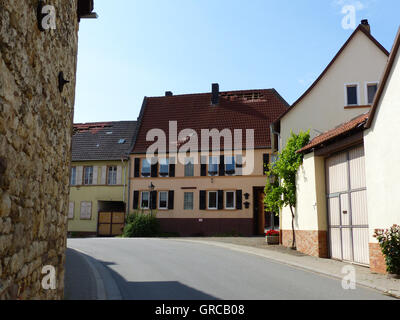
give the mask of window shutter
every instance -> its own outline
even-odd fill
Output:
[[[218,210],[223,210],[224,206],[224,191],[220,190],[218,192]]]
[[[107,166],[102,166],[101,169],[101,179],[100,184],[102,185],[106,185],[107,170]]]
[[[152,161],[151,168],[151,177],[158,177],[158,160],[157,162],[154,158]],[[156,163],[153,163],[154,162]]]
[[[238,176],[241,176],[243,172],[243,156],[241,155],[236,155],[236,170],[235,174]]]
[[[169,191],[168,196],[168,208],[169,210],[173,210],[174,208],[174,191]]]
[[[243,202],[242,195],[243,194],[242,190],[237,190],[236,193],[236,209],[238,210],[242,210],[243,206]]]
[[[152,191],[150,197],[151,195],[151,209],[155,210],[156,208],[157,210],[157,191]]]
[[[266,175],[268,170],[268,165],[270,161],[269,162],[270,156],[269,154],[264,154],[263,157],[263,174]]]
[[[205,156],[201,156],[201,176],[207,176],[207,163],[206,158]]]
[[[95,166],[93,168],[93,185],[97,185],[98,183],[98,168],[99,167]]]
[[[134,163],[134,177],[136,178],[140,177],[140,158],[135,158]]]
[[[225,160],[224,155],[222,155],[220,156],[219,167],[219,176],[225,176]]]
[[[204,190],[200,191],[200,210],[206,210],[207,206],[206,205],[206,191],[202,191]]]
[[[117,169],[117,182],[116,180],[117,185],[122,185],[122,166],[118,166]]]
[[[70,220],[74,219],[74,214],[75,204],[74,202],[70,202],[69,205],[68,219],[72,219]]]
[[[175,177],[175,168],[176,170],[175,158],[170,158],[169,171],[169,177]]]
[[[134,191],[133,196],[133,209],[136,210],[139,208],[139,191]]]

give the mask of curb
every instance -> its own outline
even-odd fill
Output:
[[[93,258],[87,253],[81,250],[75,248],[69,247],[78,253],[86,262],[89,266],[95,279],[96,283],[96,300],[122,300],[122,297],[117,285],[109,272],[100,262]],[[105,278],[109,281],[105,281],[104,277]]]
[[[219,247],[229,249],[233,251],[242,252],[258,256],[286,265],[298,268],[299,269],[319,274],[341,280],[344,278],[334,273],[328,272],[315,268],[310,267],[294,262],[289,262],[283,259],[272,257],[267,254],[252,251],[246,249],[246,246],[226,243],[222,243],[210,241],[175,239],[174,241],[188,242],[205,244]],[[397,291],[395,292],[379,286],[370,283],[362,280],[357,280],[355,284],[365,287],[379,291],[385,294],[395,298],[400,299],[400,292]],[[262,248],[258,250],[263,250]]]

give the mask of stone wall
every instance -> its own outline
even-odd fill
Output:
[[[327,235],[327,231],[312,231],[296,230],[295,237],[296,235],[296,243],[298,251],[308,255],[323,258],[327,258],[329,255],[328,248]],[[282,240],[282,245],[288,247],[292,247],[293,239],[293,230],[281,230]]]
[[[56,8],[56,29],[40,32],[38,25],[37,12],[38,0],[0,0],[0,299],[63,299],[64,272],[69,184],[70,151],[73,115],[76,64],[77,58],[77,36],[78,28],[76,0],[47,0],[43,2]],[[56,267],[56,290],[46,290],[42,288],[42,268],[47,265]],[[69,82],[61,94],[58,87],[58,76],[61,71]]]

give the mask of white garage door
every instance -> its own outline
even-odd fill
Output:
[[[331,157],[326,160],[326,167],[329,226],[329,234],[331,258],[363,264],[369,266],[369,238],[366,185],[365,176],[365,165],[364,146],[358,147]]]

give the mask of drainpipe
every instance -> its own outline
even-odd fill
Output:
[[[130,190],[131,186],[129,178],[130,178],[131,168],[131,163],[130,158],[129,156],[128,165],[128,169],[126,174],[128,177],[128,195],[126,212],[127,216],[129,215],[130,203]]]
[[[124,180],[123,195],[123,201],[125,204],[125,198],[126,182],[126,167],[124,163],[124,159],[122,158],[121,158],[123,173],[124,171]]]

